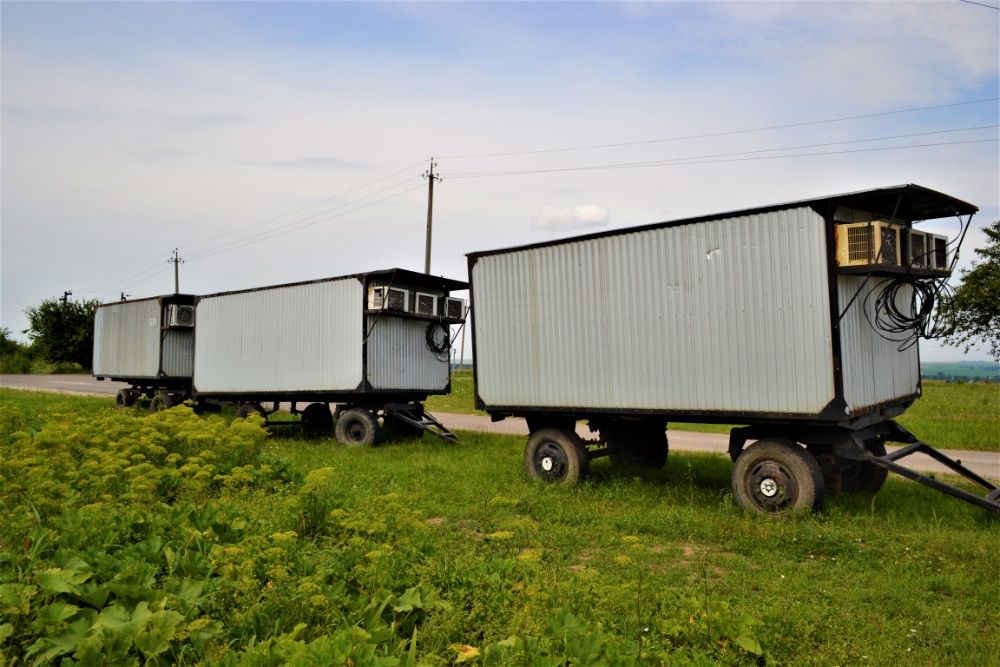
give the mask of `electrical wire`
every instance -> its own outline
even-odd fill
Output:
[[[283,231],[273,230],[263,237],[239,242],[235,245],[209,250],[186,258],[188,261],[226,252],[268,240],[313,226],[317,224],[341,217],[399,196],[407,194],[423,188],[422,184],[401,192],[395,193],[360,206],[301,225],[293,229],[287,229]]]
[[[834,123],[863,119],[971,105],[999,101],[1000,97],[995,97],[931,106],[910,108],[825,119],[813,120],[759,127],[670,137],[664,138],[614,143],[508,152],[450,155],[438,156],[438,159],[464,159],[494,157],[506,157],[550,153],[579,151],[634,146],[697,139],[719,137],[758,132]]]
[[[348,194],[362,190],[374,184],[379,183],[395,176],[424,163],[428,159],[421,160],[379,178],[301,207],[258,222],[250,225],[243,226],[215,236],[188,243],[181,247],[186,249],[258,227],[262,226],[340,198]]]
[[[736,157],[721,159],[702,159],[698,156],[659,161],[635,163],[623,163],[585,166],[512,171],[482,172],[459,173],[446,175],[450,179],[477,178],[499,176],[512,176],[550,173],[626,169],[672,166],[704,165],[753,161],[823,156],[858,153],[900,150],[956,145],[997,142],[997,137],[985,139],[964,140],[895,146],[863,148],[779,155],[744,157]],[[748,155],[759,151],[747,151],[745,152],[728,154],[734,156]],[[771,150],[793,150],[795,146],[782,149],[768,149]]]

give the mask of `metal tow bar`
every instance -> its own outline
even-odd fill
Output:
[[[882,435],[886,441],[905,443],[907,445],[882,457],[873,455],[865,445],[861,432],[856,432],[851,435],[851,440],[856,449],[848,458],[861,459],[937,490],[951,496],[970,503],[993,513],[1000,514],[1000,489],[984,478],[919,439],[894,421],[889,421],[880,425],[886,428]],[[898,464],[897,461],[915,453],[926,454],[959,475],[985,489],[987,494],[981,496],[951,485]]]
[[[386,414],[423,431],[430,433],[449,442],[458,443],[458,437],[429,413],[419,404],[392,404],[385,407]]]

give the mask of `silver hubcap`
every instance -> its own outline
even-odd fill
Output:
[[[549,472],[553,469],[554,465],[553,459],[550,457],[544,457],[541,461],[541,466],[544,471]]]
[[[769,498],[774,497],[778,491],[778,485],[774,479],[770,478],[766,478],[760,482],[759,488],[762,495]]]

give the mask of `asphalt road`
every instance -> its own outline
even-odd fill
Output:
[[[108,381],[98,381],[88,375],[0,375],[0,386],[6,387],[73,394],[100,394],[113,395],[127,384]],[[435,417],[450,429],[517,435],[527,435],[528,429],[523,419],[508,419],[494,423],[487,416],[447,413],[434,413]],[[728,435],[677,431],[671,430],[669,434],[670,448],[674,450],[727,454]],[[967,467],[982,476],[1000,480],[1000,453],[962,450],[940,450],[951,458],[959,460]],[[923,454],[914,454],[902,460],[902,464],[923,472],[946,473],[949,469]],[[592,436],[584,425],[577,425],[580,435],[587,438]],[[896,449],[889,446],[889,451]]]

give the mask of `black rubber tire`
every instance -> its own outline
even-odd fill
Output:
[[[167,409],[170,407],[167,403],[166,396],[163,394],[157,393],[150,399],[149,408],[150,412],[159,412]]]
[[[378,433],[378,425],[375,417],[371,411],[361,408],[353,408],[342,411],[337,419],[335,433],[337,440],[343,444],[351,446],[374,446]]]
[[[837,459],[839,486],[840,491],[846,493],[862,493],[873,494],[878,492],[886,481],[888,474],[888,470],[867,462],[844,459]],[[866,448],[875,456],[881,457],[886,455],[886,449],[883,441],[866,442]]]
[[[608,447],[608,456],[615,467],[634,467],[656,469],[663,469],[668,457],[668,442],[665,423],[659,420],[618,420],[612,422],[600,432]]]
[[[164,401],[165,409],[169,409],[178,405],[182,404],[184,400],[184,396],[180,394],[164,394]]]
[[[782,440],[760,440],[746,448],[737,459],[733,467],[731,480],[734,500],[739,506],[765,514],[796,514],[808,511],[818,511],[822,505],[825,493],[825,486],[820,468],[815,459],[802,447]]]
[[[134,406],[137,400],[137,394],[131,389],[123,388],[117,392],[115,402],[117,409],[124,409]]]
[[[303,434],[308,437],[316,437],[329,436],[333,431],[334,420],[328,405],[323,403],[314,403],[307,406],[301,413],[301,425]]]
[[[588,473],[589,455],[578,435],[573,431],[550,428],[543,428],[532,433],[529,437],[525,448],[524,461],[525,472],[531,479],[568,485],[574,484]]]
[[[238,406],[235,417],[238,419],[244,419],[254,413],[258,414],[266,420],[266,414],[261,405],[245,403]]]

